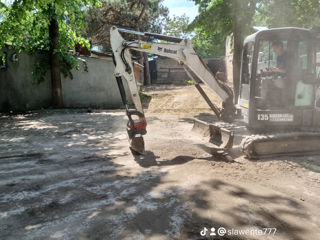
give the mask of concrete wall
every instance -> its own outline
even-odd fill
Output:
[[[99,108],[120,108],[122,105],[121,99],[115,78],[113,74],[114,70],[114,65],[111,58],[80,57],[87,62],[88,68],[88,72],[84,72],[81,61],[80,64],[81,68],[79,71],[75,70],[72,71],[73,75],[73,79],[67,78],[62,78],[63,98],[65,107],[76,108],[86,107]]]
[[[12,57],[15,52],[6,49],[5,51],[8,55],[7,64],[8,67],[5,69],[0,69],[0,111],[10,111],[8,110],[22,111],[30,109],[38,109],[42,107],[46,107],[50,106],[51,100],[51,85],[50,81],[46,80],[40,84],[34,84],[32,81],[32,77],[31,73],[34,62],[33,58],[23,53],[18,54],[18,62],[12,62]]]
[[[76,108],[85,108],[89,107],[96,108],[120,108],[122,104],[116,81],[113,74],[114,70],[114,65],[111,58],[106,58],[84,57],[80,57],[87,62],[88,68],[88,72],[83,71],[83,65],[80,61],[81,70],[73,70],[73,80],[62,77],[63,99],[65,107]],[[39,84],[33,83],[31,74],[34,62],[34,58],[23,53],[18,54],[18,62],[13,62],[10,58],[14,52],[6,50],[8,53],[8,69],[0,69],[0,111],[6,111],[10,110],[17,111],[22,111],[49,107],[51,103],[51,85],[50,76],[48,73],[45,81]]]

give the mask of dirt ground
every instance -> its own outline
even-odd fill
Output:
[[[146,147],[146,155],[134,158],[129,150],[125,128],[126,120],[123,111],[43,110],[23,115],[0,116],[0,239],[217,239],[249,239],[314,240],[320,239],[320,156],[296,157],[285,157],[252,161],[243,157],[237,147],[228,156],[220,155],[211,156],[206,150],[209,146],[204,139],[192,132],[192,118],[212,117],[210,111],[193,86],[178,87],[164,86],[146,89],[146,93],[152,97],[146,112],[148,123],[148,133],[145,137]],[[204,228],[208,229],[205,236],[199,235]],[[218,237],[224,233],[222,227],[226,230],[224,237]]]

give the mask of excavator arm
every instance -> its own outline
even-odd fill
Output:
[[[127,129],[131,147],[134,152],[140,153],[144,153],[144,144],[142,135],[146,134],[146,122],[133,69],[131,50],[168,57],[177,61],[183,66],[190,78],[194,80],[196,87],[219,119],[226,121],[232,121],[235,114],[235,107],[233,103],[233,92],[229,87],[216,79],[206,65],[198,55],[192,45],[191,40],[165,36],[153,33],[144,33],[130,30],[122,29],[113,26],[110,31],[110,39],[115,65],[115,75],[121,95],[129,120]],[[202,89],[197,79],[199,79],[217,94],[222,99],[222,109],[218,108],[214,103],[213,104]],[[129,93],[135,107],[135,110],[130,110],[128,106],[126,94],[124,89],[123,80],[127,82]],[[120,32],[132,34],[137,36],[138,40],[132,41],[128,41],[123,38]],[[152,42],[140,40],[142,36],[160,40],[167,42]]]

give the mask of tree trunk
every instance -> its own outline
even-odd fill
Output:
[[[233,64],[233,77],[234,97],[234,101],[237,102],[239,96],[240,84],[240,73],[241,63],[242,45],[243,41],[242,32],[242,28],[241,23],[239,19],[237,10],[234,11],[233,22],[233,27],[234,43]]]
[[[52,104],[54,108],[59,108],[63,107],[62,89],[61,78],[60,65],[59,56],[57,52],[56,52],[59,48],[59,28],[57,20],[53,17],[50,22],[49,28],[50,46],[50,56],[51,72],[52,94]]]

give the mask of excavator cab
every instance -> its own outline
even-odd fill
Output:
[[[308,29],[294,28],[289,28],[279,28],[260,31],[247,37],[244,42],[240,81],[240,95],[238,101],[238,106],[241,110],[243,121],[247,124],[248,128],[257,132],[273,132],[279,130],[287,130],[291,128],[297,131],[304,129],[320,127],[320,91],[319,87],[320,83],[319,77],[320,67],[317,63],[317,53],[318,49],[317,32]]]

